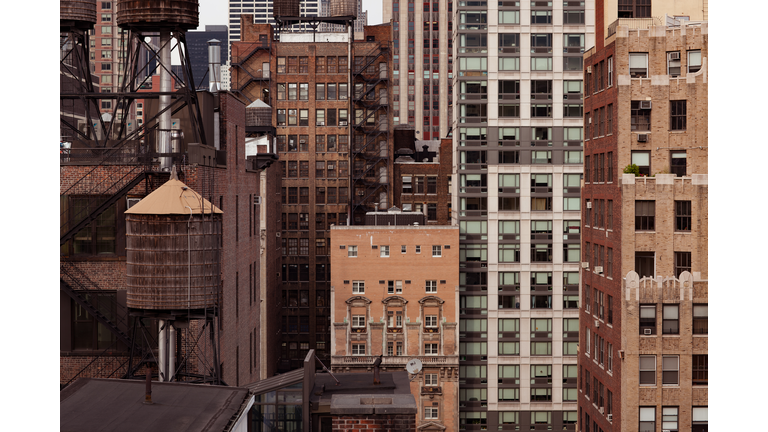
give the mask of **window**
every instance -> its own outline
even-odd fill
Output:
[[[427,355],[438,355],[438,344],[436,343],[426,343],[424,346],[424,354]]]
[[[693,334],[708,334],[708,304],[698,304],[693,306]]]
[[[701,52],[699,49],[694,51],[687,51],[688,59],[688,73],[694,73],[698,72],[701,68],[702,63]]]
[[[401,253],[405,254],[407,250],[407,249],[406,245],[402,245],[401,248]]]
[[[353,294],[364,294],[365,292],[365,282],[363,281],[353,281],[353,291],[352,289]]]
[[[679,278],[681,273],[684,271],[691,272],[691,252],[674,252],[674,267],[675,277]]]
[[[686,130],[686,122],[687,100],[674,100],[670,102],[670,130]]]
[[[389,257],[390,255],[390,250],[388,245],[383,245],[385,246],[380,246],[380,257]]]
[[[692,355],[692,385],[708,385],[708,354],[702,355]]]
[[[612,369],[613,363],[613,355],[612,344],[608,342],[607,346],[608,356],[607,364],[607,368],[608,372],[611,372],[613,368]],[[610,391],[609,393],[609,405],[610,403]]]
[[[361,328],[366,326],[366,324],[365,315],[353,315],[352,318],[352,327],[355,328]]]
[[[325,124],[325,109],[317,109],[316,112],[316,125],[319,126],[324,126]]]
[[[436,407],[425,407],[424,410],[424,418],[427,419],[438,419],[438,408]]]
[[[534,425],[551,425],[552,422],[552,412],[547,412],[533,411],[529,414],[531,414],[531,428],[537,429],[543,429]],[[549,426],[546,428],[551,429],[551,426]]]
[[[655,423],[655,407],[639,407],[639,427],[638,432],[656,432]]]
[[[432,256],[435,257],[441,257],[442,255],[442,246],[440,245],[433,245],[432,248]]]
[[[681,74],[681,60],[679,51],[672,52],[667,52],[667,74],[671,77],[679,77]]]
[[[631,131],[650,131],[651,117],[651,108],[642,108],[644,101],[631,101]]]
[[[357,257],[357,246],[348,246],[348,257]]]
[[[635,252],[635,270],[638,274],[640,278],[647,277],[655,277],[655,252]]]
[[[662,430],[672,432],[678,432],[678,407],[662,407]]]
[[[662,385],[679,385],[679,356],[663,356],[662,361]]]
[[[499,57],[499,65],[498,69],[501,71],[517,71],[520,69],[519,62],[521,60],[517,57]]]
[[[655,201],[635,201],[635,227],[636,231],[654,231],[655,211]]]
[[[415,248],[415,253],[419,254],[421,252],[421,248],[420,245],[416,245]]]
[[[366,349],[365,348],[365,344],[352,344],[352,355],[355,356],[364,356],[365,354]]]
[[[650,153],[646,151],[632,151],[631,156],[631,163],[637,165],[642,176],[650,176]]]
[[[651,335],[656,333],[656,305],[640,305],[640,334]]]
[[[72,299],[70,302],[72,314],[71,343],[72,350],[100,350],[107,349],[115,343],[116,337],[110,330],[98,321],[94,316],[90,314],[81,306]],[[102,309],[108,319],[114,319],[115,315],[118,311],[117,308],[124,308],[124,305],[120,305],[116,300],[116,292],[106,292],[92,293],[84,294],[86,300],[93,304],[103,305],[108,310]],[[125,349],[121,343],[116,348],[121,351]],[[125,313],[124,309],[120,312]]]
[[[552,71],[552,57],[531,57],[531,71]]]
[[[708,407],[692,407],[692,432],[707,432],[708,428]]]
[[[426,283],[426,293],[436,293],[437,291],[437,281],[435,280],[427,280]]]
[[[425,316],[425,327],[431,328],[435,328],[438,327],[438,319],[437,315],[429,315]]]
[[[648,53],[629,53],[629,60],[630,74],[631,78],[648,78]]]
[[[424,382],[425,386],[437,386],[438,384],[438,374],[424,374]]]
[[[639,355],[639,363],[640,373],[639,380],[640,385],[656,385],[656,355]]]
[[[679,309],[678,305],[663,305],[662,330],[662,334],[679,334]]]

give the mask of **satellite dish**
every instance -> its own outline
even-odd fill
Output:
[[[410,360],[409,360],[407,364],[406,365],[406,370],[411,374],[418,374],[422,369],[422,363],[419,359],[415,358]]]

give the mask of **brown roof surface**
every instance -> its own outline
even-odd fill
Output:
[[[99,431],[121,432],[146,431],[159,431],[168,432],[181,431],[204,432],[224,431],[230,422],[237,418],[240,414],[241,407],[248,395],[248,390],[244,388],[178,383],[152,383],[152,405],[143,404],[145,397],[145,381],[81,378],[63,390],[60,395],[60,430],[84,432]]]
[[[224,213],[220,209],[213,205],[207,200],[180,181],[172,178],[162,186],[144,198],[125,212],[127,214],[150,214],[154,215],[177,214],[190,214],[190,207],[193,214],[200,214],[203,205],[205,214],[216,213]]]

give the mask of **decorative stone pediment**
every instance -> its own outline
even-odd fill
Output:
[[[425,305],[441,305],[446,302],[445,301],[435,296],[426,296],[419,300],[420,304],[424,306]]]
[[[404,305],[408,303],[408,300],[403,297],[399,296],[390,296],[383,299],[382,303],[389,306],[393,306]]]
[[[349,306],[356,307],[365,307],[373,302],[367,298],[363,296],[353,296],[355,297],[350,297],[346,302]]]

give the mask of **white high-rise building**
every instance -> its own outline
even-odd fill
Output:
[[[575,430],[577,415],[577,366],[580,251],[580,189],[583,153],[583,52],[595,43],[594,0],[502,1],[455,1],[453,98],[454,184],[452,209],[460,228],[460,430],[479,423],[489,430]],[[422,3],[416,3],[415,48],[422,44],[419,28],[429,20],[418,18]],[[412,3],[400,3],[400,16],[411,12]]]

